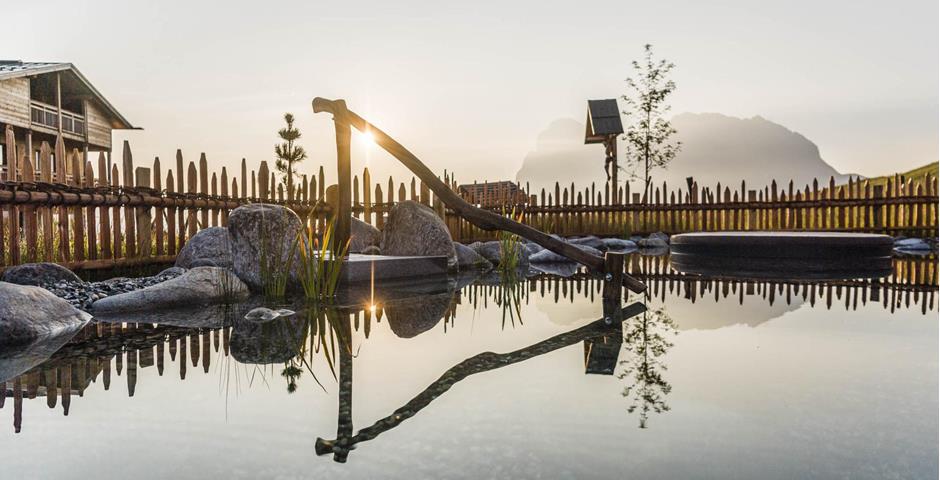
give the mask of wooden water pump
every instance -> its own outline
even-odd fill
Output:
[[[503,216],[471,205],[454,192],[411,152],[387,134],[348,109],[344,100],[331,100],[318,97],[311,102],[314,113],[327,112],[333,114],[337,141],[337,154],[339,185],[338,205],[334,227],[338,245],[344,245],[349,236],[351,210],[350,179],[350,127],[371,134],[375,142],[404,165],[431,189],[437,198],[459,215],[484,231],[501,230],[511,232],[538,244],[549,250],[586,266],[593,272],[611,275],[611,280],[622,279],[620,283],[633,292],[640,293],[646,290],[645,284],[625,273],[621,262],[618,271],[608,271],[604,258],[587,252],[575,246],[536,229]]]

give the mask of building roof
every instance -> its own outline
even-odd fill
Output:
[[[601,100],[588,100],[588,108],[586,126],[585,143],[598,143],[604,141],[608,135],[617,135],[623,133],[623,128],[618,105],[616,99],[603,99]]]
[[[32,76],[65,71],[71,73],[80,81],[113,116],[123,124],[123,129],[134,129],[131,123],[122,115],[116,109],[88,80],[73,64],[61,62],[25,62],[18,60],[0,60],[0,81],[15,78]]]

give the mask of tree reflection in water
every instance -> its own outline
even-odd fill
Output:
[[[650,413],[659,414],[670,410],[665,398],[673,388],[663,375],[667,368],[664,360],[666,354],[673,345],[669,338],[678,334],[674,320],[667,314],[664,308],[660,308],[648,310],[642,314],[625,321],[623,337],[624,349],[628,357],[620,362],[624,370],[617,376],[627,383],[621,395],[631,402],[627,409],[629,413],[639,412],[639,428],[646,428]]]

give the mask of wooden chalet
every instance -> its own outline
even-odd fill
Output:
[[[15,151],[18,159],[16,172],[23,172],[20,163],[25,156],[31,158],[38,171],[37,159],[40,146],[44,141],[53,146],[61,137],[66,152],[78,149],[87,155],[90,151],[111,153],[112,145],[112,131],[116,129],[130,129],[134,128],[73,64],[67,63],[26,62],[15,60],[0,60],[0,143],[4,144],[0,154],[0,167],[7,173],[11,164],[10,152]],[[15,146],[15,150],[8,147],[11,137]]]
[[[469,203],[479,205],[485,207],[527,203],[528,198],[526,193],[517,183],[510,181],[500,181],[496,182],[488,182],[458,185],[458,193]]]

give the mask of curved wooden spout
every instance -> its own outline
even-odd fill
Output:
[[[592,254],[529,226],[489,211],[471,205],[454,192],[411,152],[387,134],[345,107],[345,102],[341,100],[332,100],[316,97],[311,104],[315,113],[326,112],[334,114],[334,123],[351,126],[362,132],[369,132],[376,143],[401,162],[432,190],[436,197],[458,214],[480,228],[486,230],[504,230],[518,235],[536,243],[551,251],[584,265],[595,272],[606,273],[604,258]],[[646,285],[629,275],[623,274],[623,285],[637,294],[646,290]]]

